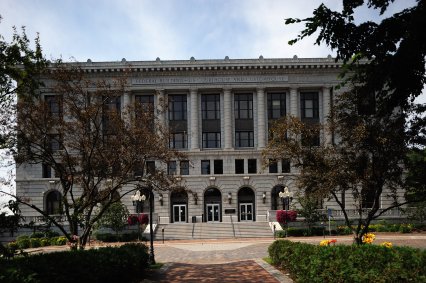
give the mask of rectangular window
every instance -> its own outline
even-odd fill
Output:
[[[206,175],[210,174],[210,160],[201,160],[201,173],[202,175]]]
[[[214,160],[214,174],[223,174],[223,160]]]
[[[142,163],[140,162],[138,162],[134,164],[133,168],[133,172],[135,177],[142,177],[144,175],[143,168],[144,168]]]
[[[253,95],[251,94],[235,94],[234,99],[234,111],[235,119],[253,119]]]
[[[220,132],[216,132],[210,133],[203,132],[202,134],[202,138],[203,148],[220,148],[221,146],[221,134]]]
[[[170,148],[179,149],[186,149],[187,147],[187,137],[185,132],[182,132],[178,133],[174,133],[170,134],[169,146]]]
[[[189,161],[181,161],[180,164],[180,175],[189,175]]]
[[[183,121],[187,120],[187,96],[185,95],[170,95],[168,96],[169,100],[169,104],[168,102],[169,108],[169,120],[172,121]]]
[[[56,134],[50,134],[52,135],[48,135],[49,139],[49,143],[48,145],[50,152],[55,152],[61,149],[61,145],[62,143],[60,135]]]
[[[278,165],[276,160],[274,159],[269,159],[269,173],[278,173]]]
[[[152,175],[154,175],[156,171],[155,162],[156,161],[146,161],[146,170],[147,174]]]
[[[113,120],[119,118],[121,114],[121,97],[119,96],[112,96],[110,97],[102,97],[103,101],[102,123],[104,134],[108,135],[110,134],[114,134],[115,132],[113,128]]]
[[[288,159],[282,159],[282,173],[290,173],[291,168],[290,165],[290,160]]]
[[[137,95],[136,94],[135,99],[136,106],[139,106],[141,111],[148,112],[153,112],[154,110],[154,96],[152,95]]]
[[[318,92],[302,92],[301,95],[301,115],[303,119],[318,119],[319,117],[319,103]]]
[[[285,92],[283,93],[268,93],[268,119],[272,120],[273,119],[278,119],[286,115],[286,94]]]
[[[55,118],[62,118],[62,99],[60,96],[56,95],[46,95],[45,97],[45,101],[47,105],[49,118],[50,117]]]
[[[319,146],[320,144],[320,132],[319,125],[315,124],[311,125],[309,125],[310,128],[304,133],[302,134],[301,141],[302,145],[305,146],[309,147],[310,146]]]
[[[43,163],[42,166],[42,178],[51,178],[52,176],[51,171],[51,167],[47,164]]]
[[[168,164],[168,175],[176,175],[176,161],[169,161]]]
[[[248,159],[248,173],[253,174],[257,173],[257,159]]]
[[[220,95],[218,94],[203,94],[201,98],[202,118],[204,120],[219,120],[220,118]]]
[[[237,131],[235,134],[235,139],[236,147],[253,147],[254,145],[254,136],[252,131]]]
[[[235,159],[235,174],[244,174],[244,159]]]

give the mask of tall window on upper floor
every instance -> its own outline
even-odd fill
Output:
[[[203,148],[221,148],[221,137],[220,114],[220,94],[203,94],[201,97],[201,103],[202,125],[202,144]]]
[[[268,93],[267,97],[268,99],[267,104],[268,102],[268,120],[273,120],[278,119],[286,115],[286,94],[285,92],[283,93]]]
[[[253,95],[251,94],[235,94],[234,99],[234,111],[235,119],[253,119]]]
[[[113,123],[114,119],[118,119],[120,117],[121,111],[121,97],[119,96],[104,97],[102,98],[103,100],[102,125],[104,134],[109,135],[114,134],[114,127]]]
[[[186,95],[177,94],[168,96],[169,114],[169,122],[170,136],[169,147],[177,149],[186,149],[188,145],[187,144],[187,97]]]
[[[185,95],[169,95],[168,97],[169,101],[168,105],[169,107],[169,120],[172,121],[186,121],[187,119],[187,96]]]
[[[301,118],[304,119],[319,119],[319,97],[318,92],[301,92]]]
[[[180,175],[189,175],[189,161],[185,160],[186,161],[180,161]]]
[[[172,148],[179,149],[183,149],[187,148],[187,137],[186,132],[175,132],[177,133],[172,133],[170,134],[169,143],[169,147]]]
[[[168,175],[176,175],[177,171],[176,165],[176,161],[169,161],[168,164]]]
[[[319,115],[319,96],[318,92],[301,92],[300,96],[301,98],[301,117],[303,122],[308,126],[305,134],[302,134],[302,144],[305,146],[318,146],[320,143]]]
[[[62,118],[62,99],[60,96],[56,95],[46,95],[45,98],[45,103],[46,103],[49,117],[54,118]]]
[[[135,113],[136,119],[139,119],[141,125],[142,124],[148,123],[149,127],[149,129],[153,130],[154,128],[154,95],[136,95],[135,98]]]
[[[249,93],[234,94],[234,105],[235,127],[235,147],[254,147],[254,134],[253,111],[253,94]]]

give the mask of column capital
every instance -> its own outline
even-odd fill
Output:
[[[264,93],[265,91],[265,87],[261,86],[256,88],[257,93]]]
[[[223,92],[224,93],[231,93],[232,89],[231,87],[224,87],[222,88]]]
[[[158,88],[154,90],[159,94],[164,94],[165,93],[165,89],[163,88]]]
[[[190,87],[189,90],[189,91],[191,94],[194,93],[198,93],[198,88],[194,87]]]

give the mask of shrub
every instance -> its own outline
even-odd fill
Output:
[[[60,235],[58,232],[50,230],[47,230],[45,233],[45,237],[49,238],[61,236]]]
[[[59,236],[58,238],[57,236],[56,245],[60,246],[62,245],[66,245],[67,241],[68,241],[66,237],[64,236]]]
[[[19,249],[19,246],[17,242],[11,242],[7,244],[7,246],[11,252],[14,252]]]
[[[40,241],[40,243],[42,247],[46,246],[50,246],[50,239],[48,238],[41,238]]]
[[[426,278],[426,251],[422,250],[405,247],[397,247],[391,248],[375,245],[351,246],[342,245],[330,246],[323,246],[278,240],[271,245],[268,250],[272,263],[284,269],[289,271],[297,282],[405,282],[409,281],[416,282],[425,282]]]
[[[411,233],[413,229],[413,225],[409,224],[401,224],[399,227],[399,232],[404,233]]]
[[[43,238],[45,235],[45,233],[41,232],[35,232],[29,236],[31,237],[29,238]]]
[[[276,212],[276,216],[277,222],[282,223],[293,222],[296,220],[297,216],[297,212],[292,210],[287,211],[285,210],[277,210]]]
[[[31,255],[27,257],[17,257],[11,260],[0,260],[0,282],[50,282],[54,283],[59,282],[63,283],[88,282],[141,282],[145,273],[148,257],[146,246],[141,244],[128,244],[120,247],[111,247],[95,249],[74,251],[67,251],[51,253]]]
[[[125,233],[121,234],[121,241],[126,242],[133,241],[137,240],[139,235],[138,236],[138,232],[133,232],[129,233]]]
[[[95,236],[97,240],[104,242],[117,242],[118,240],[118,238],[116,234],[106,233],[97,233]]]
[[[38,238],[30,238],[30,247],[32,248],[36,248],[41,246],[41,240]]]
[[[22,249],[26,249],[30,247],[30,240],[29,236],[19,236],[16,241],[18,245],[19,248]]]

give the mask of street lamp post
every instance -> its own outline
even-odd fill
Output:
[[[289,210],[290,201],[291,201],[293,197],[293,193],[291,192],[289,192],[288,187],[285,187],[283,192],[279,192],[279,196],[282,200],[283,205],[283,209],[285,210],[286,233],[286,237],[287,237],[288,223],[288,217],[287,210]]]
[[[149,215],[150,235],[150,247],[149,260],[148,258],[149,264],[155,264],[154,248],[153,243],[153,221],[152,217],[153,209],[153,197],[152,188],[153,187],[149,186]],[[138,202],[144,202],[146,199],[146,197],[143,193],[142,196],[139,190],[135,192],[135,193],[131,198],[131,199],[133,203],[134,204]]]

